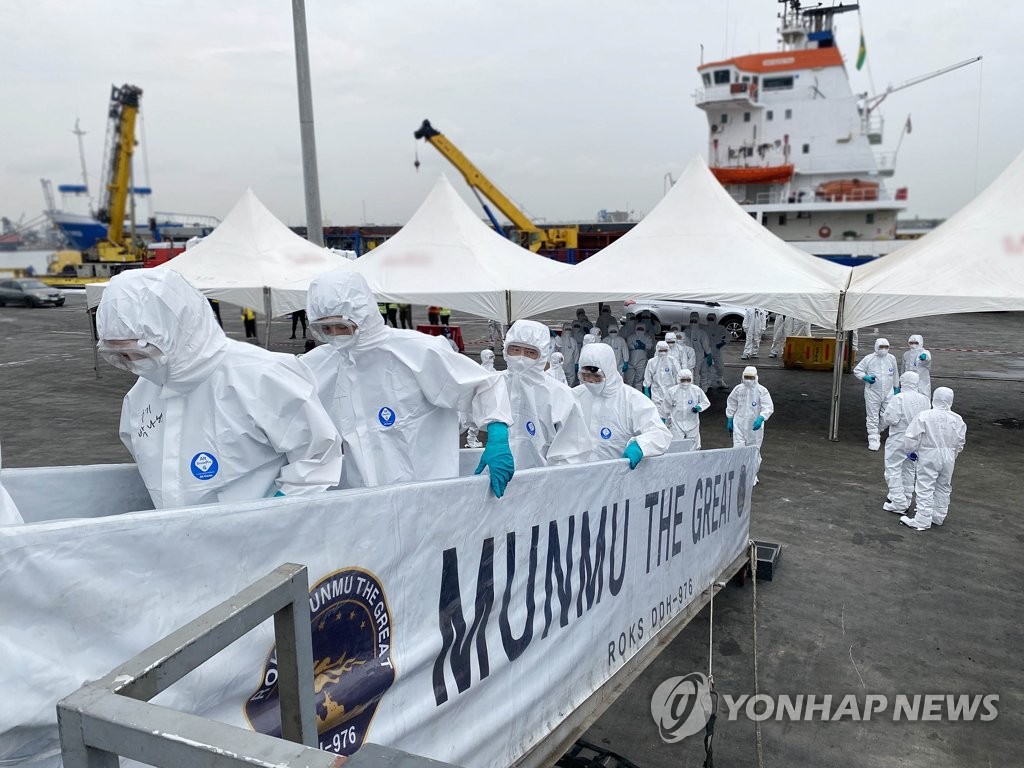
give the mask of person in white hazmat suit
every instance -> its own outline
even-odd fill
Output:
[[[0,482],[0,526],[9,525],[22,524],[24,521],[14,501]],[[2,467],[2,455],[0,455],[0,467]]]
[[[679,340],[679,335],[675,332],[669,331],[665,337],[665,341],[668,345],[669,349],[669,355],[675,358],[681,370],[686,369],[694,370],[696,363],[696,359],[693,349]]]
[[[678,384],[669,390],[667,399],[669,407],[669,428],[674,437],[693,440],[693,450],[700,450],[701,446],[699,414],[710,407],[710,402],[706,394],[694,384],[692,370],[683,368],[679,371]]]
[[[559,349],[563,356],[563,367],[568,385],[572,386],[577,379],[577,374],[576,369],[578,361],[580,348],[573,334],[573,323],[564,323],[562,333],[558,340]]]
[[[745,335],[745,341],[741,359],[757,358],[759,354],[759,349],[763,332],[765,328],[767,315],[762,309],[747,307],[744,314],[743,327]]]
[[[705,390],[713,386],[723,389],[728,388],[724,379],[723,354],[723,349],[727,342],[727,330],[719,324],[715,313],[708,313],[706,317],[707,322],[706,329],[709,341],[709,347],[704,359],[704,373],[702,377],[702,384]]]
[[[582,345],[584,348],[591,344],[597,343],[597,340],[594,335],[588,332],[589,333],[584,334]]]
[[[659,341],[656,345],[656,355],[647,362],[644,377],[644,394],[651,398],[664,422],[668,420],[670,407],[667,401],[668,391],[677,384],[680,368],[677,360],[669,355],[669,347],[666,341]]]
[[[951,410],[954,394],[952,388],[938,387],[932,397],[932,409],[923,411],[915,417],[908,427],[904,439],[904,447],[909,459],[917,464],[915,491],[917,497],[916,512],[913,518],[902,516],[899,522],[916,530],[927,530],[933,525],[942,526],[947,515],[952,487],[951,482],[957,456],[964,450],[967,428],[961,416]]]
[[[486,371],[474,361],[449,349],[446,341],[416,332],[385,327],[373,295],[362,274],[338,270],[314,278],[307,293],[307,312],[312,332],[327,342],[302,358],[316,376],[320,398],[343,438],[345,457],[341,487],[360,487],[458,476],[459,412],[470,414],[473,424],[487,430],[487,443],[476,474],[488,467],[492,492],[500,498],[515,471],[508,440],[511,411],[504,377]]]
[[[653,403],[639,391],[625,385],[615,366],[614,354],[606,344],[590,345],[582,351],[580,361],[580,385],[572,390],[580,405],[593,442],[592,461],[619,458],[628,458],[631,470],[635,468],[645,456],[663,455],[671,442],[671,434],[662,421]]]
[[[563,355],[559,352],[551,352],[548,366],[544,373],[561,384],[568,386],[563,366]]]
[[[594,337],[595,342],[602,342],[604,337],[603,333],[599,327],[595,325],[589,329],[589,334]]]
[[[495,372],[495,364],[494,366],[495,355],[494,351],[490,349],[483,349],[480,353],[480,363],[484,370],[490,372]]]
[[[772,344],[769,356],[771,358],[777,358],[784,350],[786,339],[790,337],[809,337],[811,333],[809,322],[798,320],[790,316],[784,316],[776,314],[774,323]]]
[[[689,321],[683,339],[683,343],[693,349],[696,362],[699,366],[707,353],[707,350],[710,346],[710,340],[700,323],[698,313],[694,311],[690,313]],[[696,376],[695,381],[699,387],[700,383],[699,376]],[[699,372],[694,368],[695,375]]]
[[[593,445],[579,405],[569,388],[545,375],[544,368],[550,343],[549,329],[541,323],[529,320],[518,320],[506,332],[504,355],[507,367],[503,374],[510,398],[513,420],[509,441],[517,469],[586,462]]]
[[[763,425],[773,414],[774,408],[770,392],[758,380],[757,368],[748,365],[743,371],[741,383],[734,388],[728,397],[726,411],[728,431],[733,435],[733,447],[754,446],[758,448],[757,465],[754,470],[753,485],[758,483],[757,475],[761,461],[760,450],[764,435]]]
[[[342,471],[341,439],[316,395],[316,382],[302,360],[226,338],[205,297],[179,274],[166,268],[125,271],[110,280],[97,310],[98,353],[106,362],[140,377],[123,399],[119,435],[135,461],[157,509],[280,496],[311,496],[337,485]]]
[[[618,328],[619,324],[617,319],[612,316],[610,306],[605,305],[601,307],[596,324],[604,338],[608,336],[611,328]]]
[[[916,334],[909,337],[908,341],[909,349],[903,353],[903,371],[915,371],[919,377],[918,391],[929,399],[931,395],[931,385],[930,370],[932,359],[931,353],[924,346],[923,336]]]
[[[626,373],[630,352],[626,341],[622,336],[618,327],[613,326],[609,328],[609,334],[602,342],[611,347],[615,355],[617,370],[622,374]]]
[[[888,498],[882,510],[901,514],[909,508],[913,496],[916,474],[916,464],[908,459],[904,447],[905,432],[911,421],[921,412],[930,409],[930,400],[918,392],[918,375],[911,370],[900,375],[900,392],[893,397],[883,411],[882,422],[889,427],[884,454],[884,474],[888,489]]]
[[[883,338],[877,338],[874,345],[874,354],[866,356],[859,361],[854,370],[854,375],[864,382],[864,394],[866,414],[866,427],[869,450],[876,451],[880,449],[880,430],[881,414],[895,392],[895,383],[897,379],[897,362],[894,356],[889,353],[889,342]]]
[[[623,375],[624,383],[628,386],[640,390],[643,385],[643,378],[648,360],[652,353],[655,342],[654,337],[648,331],[648,327],[643,320],[638,320],[632,335],[626,339],[629,355],[627,363],[627,368]]]

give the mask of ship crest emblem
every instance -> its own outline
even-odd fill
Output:
[[[353,754],[365,741],[372,721],[381,700],[394,681],[395,671],[391,657],[391,615],[383,588],[375,575],[361,569],[347,568],[328,575],[311,588],[309,600],[314,664],[314,692],[316,696],[316,719],[320,749],[343,755]],[[265,665],[260,686],[244,705],[244,713],[254,731],[281,737],[276,647],[273,648]]]

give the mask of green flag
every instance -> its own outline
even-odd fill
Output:
[[[861,31],[859,42],[858,52],[856,64],[856,69],[860,70],[863,66],[866,59],[866,46],[863,31]]]

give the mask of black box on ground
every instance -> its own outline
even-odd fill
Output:
[[[780,561],[782,545],[777,543],[760,541],[755,541],[756,548],[757,570],[756,574],[759,581],[772,581]]]

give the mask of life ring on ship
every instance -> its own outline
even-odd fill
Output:
[[[825,225],[819,228],[818,233],[820,238],[825,239],[829,238],[831,234],[831,230],[829,226]]]

